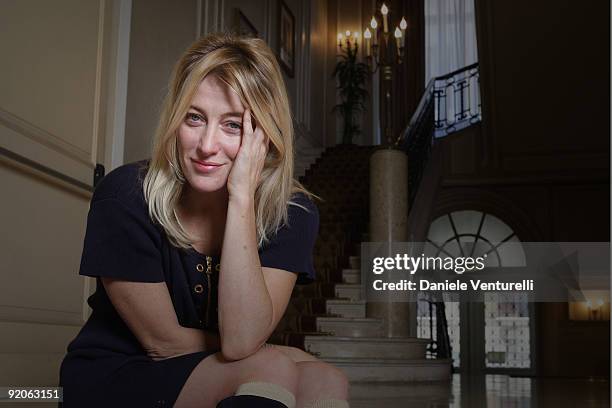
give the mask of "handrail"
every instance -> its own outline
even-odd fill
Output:
[[[434,87],[435,79],[432,78],[428,83],[422,97],[421,98],[417,107],[404,131],[398,137],[395,143],[395,146],[398,147],[403,140],[408,140],[416,126],[422,119],[423,114],[426,106],[430,99]]]
[[[405,149],[410,143],[409,139],[413,136],[419,122],[423,120],[425,112],[432,97],[435,101],[434,121],[436,138],[443,137],[481,121],[481,110],[479,90],[479,66],[477,62],[446,74],[433,78],[429,81],[421,98],[408,124],[395,141],[395,146],[399,148],[403,144]]]
[[[473,69],[478,67],[479,63],[477,62],[472,64],[456,70],[441,76],[439,76],[434,79],[438,80],[442,80],[447,79],[465,71]]]

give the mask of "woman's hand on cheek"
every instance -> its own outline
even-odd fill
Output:
[[[235,199],[247,201],[253,199],[260,177],[264,164],[268,148],[268,140],[260,127],[254,130],[252,123],[250,110],[246,109],[243,115],[241,144],[229,175],[227,184],[230,200]]]

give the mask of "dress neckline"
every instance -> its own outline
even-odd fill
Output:
[[[188,251],[195,255],[199,257],[204,258],[210,257],[214,259],[218,259],[221,257],[218,255],[211,255],[202,253],[198,251],[192,246],[191,245],[188,249]]]

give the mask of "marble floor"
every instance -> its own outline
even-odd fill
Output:
[[[550,407],[561,408],[610,408],[610,384],[608,380],[531,378],[496,375],[473,376],[454,374],[450,382],[377,384],[371,383],[359,383],[351,384],[350,395],[350,408],[376,408],[380,407],[397,408],[515,408],[546,408]]]

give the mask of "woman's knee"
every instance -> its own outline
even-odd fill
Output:
[[[295,362],[310,361],[321,361],[317,359],[317,358],[301,349],[294,347],[278,345],[267,345],[270,347],[274,347],[288,356]]]
[[[248,357],[243,361],[245,368],[243,372],[244,377],[243,381],[261,381],[272,382],[281,385],[292,392],[296,392],[299,379],[299,370],[294,361],[284,353],[272,347],[264,346],[254,354]]]
[[[337,392],[343,394],[348,394],[349,383],[348,379],[346,375],[343,371],[336,367],[327,363],[319,362],[318,364],[323,380],[327,384]]]
[[[321,361],[314,362],[308,361],[297,363],[300,373],[300,389],[306,388],[307,390],[316,391],[319,395],[327,398],[346,399],[348,395],[349,382],[347,377],[343,371],[334,366]]]
[[[212,406],[222,399],[233,395],[242,384],[253,382],[271,383],[282,387],[295,396],[298,390],[299,372],[297,366],[289,357],[280,351],[264,347],[252,355],[242,360],[227,362],[219,352],[206,358],[194,369],[180,393],[175,406],[180,407]]]

